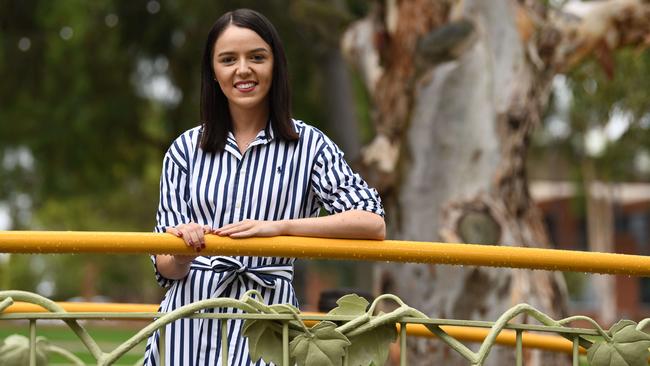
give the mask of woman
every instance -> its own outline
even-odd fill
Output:
[[[286,60],[280,39],[272,24],[261,14],[245,8],[227,13],[218,19],[209,33],[202,62],[201,125],[185,132],[172,143],[164,158],[156,231],[169,233],[183,238],[186,244],[196,250],[197,256],[157,255],[152,257],[159,285],[170,287],[161,304],[161,311],[169,311],[198,300],[220,297],[238,298],[249,289],[259,290],[267,304],[288,303],[298,306],[291,282],[293,259],[252,257],[200,256],[206,233],[235,238],[287,235],[348,238],[383,239],[385,234],[382,206],[378,194],[350,169],[337,146],[319,130],[290,117],[290,100]],[[165,360],[171,365],[220,365],[220,347],[219,320],[185,319],[166,326]],[[251,365],[246,339],[241,336],[242,320],[229,321],[229,365]],[[158,365],[158,333],[149,338],[145,358],[145,365]],[[332,215],[317,218],[321,207]],[[216,309],[223,313],[233,309]]]

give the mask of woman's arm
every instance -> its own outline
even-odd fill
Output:
[[[383,240],[385,236],[385,226],[384,219],[380,216],[370,212],[359,210],[352,210],[323,217],[306,218],[274,221],[245,220],[237,223],[230,224],[218,229],[213,229],[193,223],[166,228],[166,232],[183,238],[187,246],[199,252],[205,247],[204,234],[213,233],[222,236],[228,236],[233,238],[262,237],[285,235],[336,238],[365,239]],[[191,255],[156,255],[156,266],[159,273],[166,278],[175,280],[184,278],[188,274],[191,262],[195,257]]]
[[[156,255],[156,267],[158,271],[163,277],[174,280],[182,279],[188,274],[191,262],[197,256],[189,255]],[[205,242],[204,235],[213,231],[208,225],[201,225],[193,223],[179,225],[175,227],[166,227],[165,232],[171,234],[183,239],[187,247],[190,247],[198,253],[205,248]]]
[[[385,236],[385,223],[383,217],[374,213],[361,210],[350,210],[328,216],[274,221],[245,220],[241,222],[230,224],[212,231],[214,234],[236,238],[242,238],[255,236],[262,237],[285,235],[318,237],[383,240]]]
[[[168,255],[160,255],[156,255],[156,267],[159,273],[166,278],[172,280],[178,280],[186,277],[189,272],[191,262],[194,258],[194,256]]]

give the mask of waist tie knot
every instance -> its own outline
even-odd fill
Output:
[[[275,289],[277,279],[283,279],[291,281],[293,273],[293,266],[290,264],[272,264],[253,267],[247,266],[235,258],[224,256],[215,256],[210,258],[210,265],[201,263],[201,264],[194,262],[191,267],[202,270],[211,270],[215,272],[224,274],[218,282],[216,292],[213,296],[218,297],[237,279],[245,288],[246,284],[246,280],[250,280],[263,287]]]

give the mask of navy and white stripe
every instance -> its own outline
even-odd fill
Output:
[[[288,142],[275,139],[273,130],[268,127],[260,132],[243,155],[239,150],[233,135],[229,134],[224,151],[216,154],[205,152],[198,147],[200,127],[188,130],[175,140],[165,155],[160,185],[160,199],[155,232],[164,232],[166,227],[191,222],[218,227],[247,219],[266,220],[292,219],[318,216],[321,206],[332,214],[354,209],[370,211],[383,216],[383,210],[378,193],[347,165],[340,149],[319,130],[300,121],[293,121],[300,138],[296,141]],[[160,286],[170,287],[161,304],[160,311],[170,311],[195,301],[218,297],[238,298],[249,289],[259,290],[267,304],[288,303],[298,306],[291,282],[294,258],[199,256],[192,262],[188,276],[181,280],[166,279],[156,271],[156,278]],[[220,321],[204,319],[182,319],[166,326],[165,359],[168,365],[214,365],[220,363]],[[229,365],[252,365],[246,339],[241,336],[243,322],[238,320],[228,321],[229,351]],[[157,331],[149,339],[145,353],[145,365],[159,365],[158,345],[159,335]],[[217,309],[208,311],[227,312],[239,312],[233,309]],[[265,365],[260,361],[254,365]]]

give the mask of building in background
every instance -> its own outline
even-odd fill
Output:
[[[563,181],[532,181],[530,187],[532,196],[543,212],[550,238],[554,246],[559,249],[578,250],[589,250],[585,192],[578,189],[574,183]],[[650,183],[614,183],[607,185],[611,201],[613,232],[613,252],[627,254],[650,255]],[[629,276],[614,276],[615,292],[614,311],[618,318],[640,319],[650,316],[650,278]],[[570,314],[594,315],[598,313],[599,297],[595,290],[594,281],[598,275],[578,273],[567,273],[566,278],[570,293]]]

